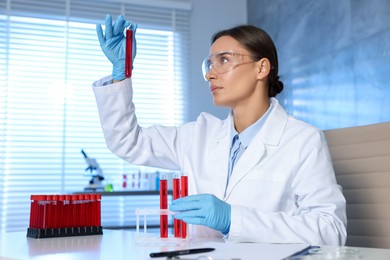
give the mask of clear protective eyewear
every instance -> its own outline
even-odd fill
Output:
[[[238,66],[244,64],[260,60],[259,58],[249,54],[244,54],[236,52],[232,50],[227,51],[221,51],[210,55],[203,61],[202,66],[203,77],[207,81],[206,75],[210,72],[210,70],[214,68],[217,73],[220,74],[228,72],[234,69]],[[245,61],[244,57],[252,57],[252,61]]]

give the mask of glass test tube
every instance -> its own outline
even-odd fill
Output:
[[[166,174],[162,173],[160,175],[160,209],[167,209],[168,207],[168,186]],[[163,238],[167,238],[168,236],[168,215],[160,215],[160,237]]]
[[[70,212],[71,212],[71,197],[72,195],[67,194],[66,196],[65,194],[64,207],[64,226],[62,227],[67,228],[71,226],[71,220],[72,216]]]
[[[122,184],[122,188],[125,189],[127,188],[127,175],[125,174],[123,174]]]
[[[52,195],[46,195],[45,206],[45,213],[44,224],[44,228],[51,228],[52,209],[51,205],[52,199]]]
[[[58,195],[52,195],[52,200],[50,204],[49,203],[51,210],[51,222],[50,226],[51,228],[55,228],[58,227],[58,218],[59,214],[58,211],[59,199]]]
[[[97,226],[101,226],[101,194],[98,194],[97,197]]]
[[[44,228],[44,226],[45,220],[44,222],[45,214],[45,207],[46,195],[40,195],[38,199],[38,218],[37,225],[39,229]]]
[[[188,176],[184,174],[181,177],[181,197],[189,196],[188,195]],[[186,223],[183,221],[181,221],[181,237],[183,238],[187,238],[187,223]]]
[[[31,203],[30,208],[30,218],[29,227],[32,228],[36,228],[37,211],[37,207],[38,203],[37,200],[38,200],[36,195],[31,195],[30,198]]]
[[[65,207],[64,209],[65,203],[65,195],[58,195],[57,210],[57,227],[60,228],[64,228],[65,226],[64,222],[65,212]]]
[[[174,200],[180,198],[181,194],[180,187],[180,175],[176,173],[173,176],[173,198]],[[174,237],[181,237],[181,221],[177,219],[174,219]]]
[[[126,43],[125,62],[125,74],[126,78],[130,78],[132,73],[132,44],[133,30],[128,29],[127,31],[126,29]]]

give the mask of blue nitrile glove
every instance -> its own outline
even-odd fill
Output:
[[[174,214],[174,218],[182,220],[190,224],[203,225],[219,231],[226,235],[230,231],[231,213],[231,206],[227,203],[219,199],[215,196],[210,194],[200,194],[188,196],[174,200],[173,201],[169,209],[169,210],[180,213]]]
[[[105,34],[103,34],[102,28],[100,24],[96,24],[96,29],[101,48],[105,55],[110,60],[113,65],[113,71],[112,75],[115,80],[123,80],[125,77],[125,63],[126,41],[124,30],[128,27],[133,30],[132,60],[133,62],[136,55],[136,44],[135,35],[138,25],[129,21],[126,21],[122,15],[119,15],[114,24],[112,24],[112,19],[111,15],[106,15],[105,22]]]

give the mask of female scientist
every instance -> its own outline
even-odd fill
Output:
[[[213,36],[209,54],[202,64],[204,78],[208,81],[215,105],[228,107],[232,110],[224,121],[206,113],[201,113],[195,122],[190,122],[177,127],[169,127],[157,125],[146,128],[138,126],[133,100],[132,80],[125,78],[125,45],[124,28],[130,26],[135,32],[136,25],[119,16],[113,25],[111,15],[106,15],[105,32],[97,24],[97,34],[103,51],[113,65],[113,74],[95,82],[93,88],[107,145],[113,153],[131,163],[181,171],[189,176],[189,196],[175,200],[169,209],[178,212],[175,217],[193,225],[193,236],[223,237],[233,241],[276,243],[299,243],[344,245],[346,238],[346,203],[340,188],[337,184],[328,147],[321,131],[310,125],[289,116],[274,97],[283,90],[283,84],[279,81],[277,53],[273,41],[266,32],[253,26],[245,25],[222,31]]]

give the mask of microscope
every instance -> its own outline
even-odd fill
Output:
[[[81,151],[88,166],[85,170],[85,171],[89,171],[91,172],[87,175],[92,177],[91,178],[89,182],[89,185],[84,188],[85,191],[91,191],[93,192],[104,191],[104,186],[102,182],[104,179],[102,170],[96,160],[96,159],[88,157],[84,150],[81,150]]]

